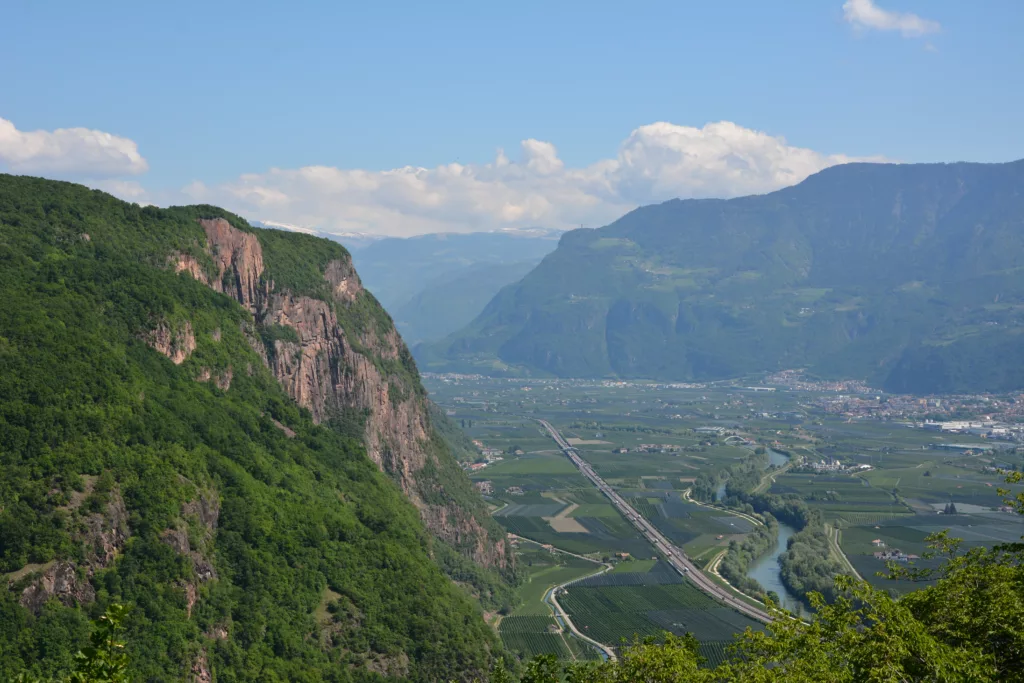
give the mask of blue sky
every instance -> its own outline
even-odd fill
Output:
[[[6,3],[0,35],[0,94],[0,169],[80,180],[141,202],[217,201],[248,216],[329,229],[405,234],[441,229],[466,230],[533,224],[566,225],[608,220],[633,206],[674,196],[732,195],[771,189],[829,164],[864,157],[904,161],[1004,161],[1023,157],[1022,100],[1024,5],[1012,0],[814,0],[707,2],[338,3],[334,2],[13,2]],[[98,160],[96,143],[51,135],[60,128],[110,133],[117,138]],[[709,133],[703,126],[724,120],[743,132]],[[817,154],[765,152],[780,136],[788,147]],[[375,173],[409,166],[423,170],[396,178]],[[658,121],[681,129],[642,130]],[[731,161],[740,158],[747,169],[737,175]],[[510,163],[495,161],[502,148]]]

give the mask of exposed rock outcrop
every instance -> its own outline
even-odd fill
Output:
[[[180,586],[185,592],[187,616],[191,617],[192,611],[199,597],[197,582],[202,583],[217,578],[217,573],[210,552],[220,513],[220,504],[218,496],[212,492],[203,492],[195,499],[182,504],[181,514],[182,518],[175,527],[165,530],[161,535],[162,540],[180,554],[187,556],[191,559],[196,580],[189,581]],[[191,531],[199,531],[197,545],[193,544]]]
[[[79,577],[75,564],[65,561],[53,563],[30,585],[23,590],[19,604],[38,614],[46,602],[55,597],[67,607],[90,602],[95,599],[95,591],[87,579]]]
[[[213,373],[210,368],[204,366],[199,369],[195,379],[199,382],[207,382],[212,380],[218,388],[225,391],[230,388],[233,377],[233,368],[229,365],[226,369],[216,374]]]
[[[166,356],[178,366],[185,361],[196,348],[196,340],[191,323],[187,321],[180,325],[173,328],[167,321],[161,321],[146,337],[146,342],[155,350]]]
[[[181,554],[191,558],[196,576],[199,581],[207,581],[217,577],[213,562],[206,552],[215,533],[219,516],[219,500],[215,494],[204,493],[195,500],[182,504],[182,519],[176,527],[165,530],[162,535],[162,540]],[[189,531],[189,522],[193,523],[192,529],[198,529],[201,533],[198,547],[193,547]]]
[[[209,665],[208,656],[205,650],[201,650],[193,661],[191,668],[190,676],[189,680],[193,683],[212,683],[213,679],[212,673]]]
[[[77,536],[84,549],[84,562],[80,565],[67,561],[54,562],[43,568],[41,572],[21,593],[20,604],[38,614],[46,602],[54,597],[67,606],[92,602],[95,598],[95,592],[89,580],[96,572],[111,565],[129,536],[128,513],[119,491],[115,488],[110,493],[104,511],[90,514],[85,518],[83,530]]]
[[[360,299],[367,296],[349,257],[329,262],[323,275],[330,288],[330,301],[279,290],[266,277],[262,250],[257,236],[237,229],[221,218],[199,220],[207,236],[206,250],[217,268],[216,277],[209,277],[196,259],[186,254],[176,254],[173,267],[232,297],[252,313],[258,326],[284,325],[296,331],[298,340],[276,339],[266,348],[255,330],[242,328],[248,340],[294,400],[308,409],[318,423],[343,414],[365,416],[364,439],[369,457],[384,471],[390,474],[420,511],[426,525],[438,537],[469,552],[475,561],[485,566],[506,567],[511,557],[505,541],[490,538],[478,518],[452,500],[444,504],[428,503],[426,499],[437,500],[417,476],[427,465],[432,435],[425,399],[418,393],[410,354],[393,326],[375,321],[346,327],[338,318],[365,303]],[[389,372],[387,368],[406,367],[408,372]]]

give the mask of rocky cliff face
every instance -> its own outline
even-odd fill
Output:
[[[427,527],[438,537],[465,552],[484,567],[505,568],[512,559],[504,538],[490,538],[478,515],[458,503],[452,493],[461,482],[439,481],[432,473],[445,469],[436,447],[437,440],[429,420],[427,406],[407,348],[389,320],[382,326],[379,305],[363,288],[349,258],[328,262],[322,274],[330,292],[323,298],[304,296],[279,288],[266,276],[263,250],[257,236],[238,229],[222,218],[199,220],[208,238],[205,248],[215,264],[213,273],[190,255],[177,254],[171,263],[176,271],[186,273],[214,289],[232,297],[253,314],[257,329],[246,331],[261,357],[294,400],[311,412],[317,423],[353,415],[363,420],[363,434],[368,456],[384,471],[391,475],[419,510]],[[255,336],[257,331],[286,328],[295,333],[266,338],[266,344]],[[181,346],[164,342],[169,351]]]
[[[110,566],[124,545],[129,535],[127,508],[119,491],[115,489],[110,494],[109,499],[102,511],[86,515],[81,520],[81,527],[74,536],[83,548],[83,561],[79,563],[64,561],[51,562],[26,575],[32,580],[21,592],[20,604],[36,613],[40,612],[47,601],[54,597],[67,606],[92,602],[95,598],[95,591],[89,580],[96,572]],[[66,507],[67,513],[74,513],[83,498],[79,498],[76,505]]]

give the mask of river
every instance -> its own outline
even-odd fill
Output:
[[[783,607],[795,613],[802,615],[806,613],[806,609],[803,603],[785,587],[781,579],[781,573],[778,561],[779,556],[787,550],[788,539],[798,532],[788,525],[780,522],[778,538],[775,547],[755,561],[747,571],[747,576],[756,580],[766,590],[775,592],[779,596]],[[789,456],[769,448],[768,452],[770,465],[780,468],[789,463]],[[720,502],[725,496],[726,483],[724,480],[716,489],[716,501]]]
[[[788,539],[798,532],[789,525],[779,522],[779,530],[778,537],[775,547],[769,552],[759,558],[747,571],[747,576],[756,580],[766,591],[773,591],[779,596],[783,607],[802,616],[806,611],[804,604],[786,588],[781,579],[781,572],[778,560],[779,556],[787,550]],[[789,462],[789,458],[785,454],[769,449],[770,464],[780,468]]]
[[[779,596],[783,607],[797,614],[802,614],[806,611],[803,603],[785,587],[782,581],[778,557],[786,551],[789,538],[796,534],[796,530],[789,526],[780,522],[779,527],[778,539],[775,547],[769,552],[759,558],[747,571],[747,576],[756,580],[766,591],[773,591]]]
[[[769,448],[768,452],[770,465],[777,467],[781,467],[788,463],[789,459],[787,455]],[[726,485],[727,481],[723,481],[719,485],[716,491],[716,495],[715,502],[721,502],[725,497]]]

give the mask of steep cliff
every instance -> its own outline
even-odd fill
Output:
[[[87,644],[89,619],[113,601],[129,607],[126,623],[133,680],[289,680],[380,681],[382,676],[417,681],[482,679],[501,645],[463,588],[470,583],[487,603],[509,588],[495,577],[510,568],[502,539],[428,418],[427,402],[407,350],[370,294],[362,290],[344,249],[323,240],[250,228],[244,221],[213,207],[144,208],[68,183],[0,175],[0,573],[0,670],[0,681],[24,671],[49,679],[68,671],[73,653]]]
[[[177,253],[172,256],[173,270],[187,274],[219,292],[229,295],[251,312],[265,347],[265,362],[291,397],[308,410],[317,423],[332,422],[340,424],[353,419],[360,423],[368,456],[395,480],[419,510],[425,523],[434,534],[483,566],[506,570],[512,559],[505,538],[491,521],[430,422],[427,403],[412,357],[385,312],[362,286],[347,251],[331,246],[335,257],[323,264],[323,287],[310,288],[310,294],[300,294],[275,282],[267,273],[260,233],[245,232],[222,217],[198,218],[207,239],[203,247],[214,263],[211,271],[190,254]],[[177,362],[186,344],[172,342],[185,333],[172,336],[162,328],[160,350]]]

